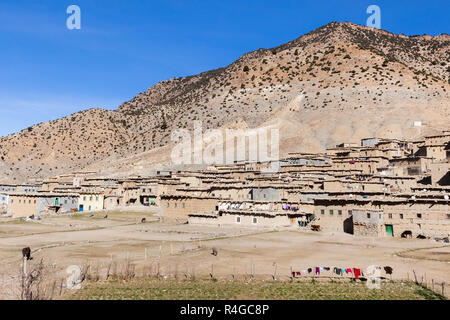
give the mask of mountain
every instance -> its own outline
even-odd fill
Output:
[[[344,141],[356,142],[361,138],[371,136],[416,139],[423,135],[447,129],[450,118],[449,100],[450,80],[450,36],[445,34],[438,36],[404,36],[349,23],[332,22],[281,46],[270,49],[261,49],[245,54],[227,67],[209,71],[193,76],[162,81],[119,106],[117,110],[90,109],[53,121],[39,124],[0,139],[0,181],[23,181],[29,178],[38,178],[85,169],[100,170],[106,174],[129,174],[144,173],[170,164],[171,134],[176,127],[192,129],[194,120],[201,120],[205,130],[233,126],[255,128],[268,125],[280,129],[280,152],[306,151],[317,152]],[[423,127],[413,127],[414,121],[422,121]]]

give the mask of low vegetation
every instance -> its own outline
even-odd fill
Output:
[[[444,262],[450,262],[450,253],[448,249],[449,245],[442,246],[435,246],[427,248],[418,248],[407,250],[397,253],[397,256],[405,258],[409,258],[421,260],[439,261]]]
[[[199,280],[177,280],[135,279],[130,281],[116,280],[93,282],[89,283],[86,287],[66,297],[70,299],[109,300],[124,299],[139,300],[207,299],[241,299],[312,300],[444,300],[444,297],[426,288],[411,282],[383,282],[380,289],[369,289],[364,282],[346,281],[251,281]]]

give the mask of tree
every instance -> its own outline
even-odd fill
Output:
[[[166,130],[167,128],[167,123],[165,118],[163,118],[163,121],[160,128],[163,130]]]

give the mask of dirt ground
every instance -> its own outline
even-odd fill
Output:
[[[46,264],[51,266],[55,277],[62,279],[66,277],[65,271],[69,265],[91,265],[102,272],[111,261],[119,263],[127,260],[135,264],[137,274],[146,268],[155,269],[158,264],[160,273],[168,275],[178,272],[181,276],[187,271],[201,277],[211,273],[220,278],[231,278],[232,274],[237,277],[254,273],[256,277],[273,275],[276,268],[277,277],[289,277],[291,270],[297,271],[318,266],[364,269],[371,265],[390,266],[394,269],[392,279],[414,279],[414,271],[419,281],[446,283],[445,294],[450,295],[450,246],[430,240],[383,238],[362,238],[342,233],[315,232],[290,228],[275,230],[228,227],[195,226],[186,224],[162,222],[153,213],[131,212],[110,212],[106,220],[103,213],[96,213],[92,218],[87,214],[71,216],[46,217],[40,221],[0,220],[0,299],[17,299],[18,278],[22,265],[21,248],[31,246],[33,259],[30,265],[43,259]],[[211,247],[216,247],[218,251],[217,257],[211,254]],[[147,218],[145,223],[140,222],[143,217]]]

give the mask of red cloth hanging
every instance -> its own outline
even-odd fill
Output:
[[[358,279],[361,273],[361,270],[356,268],[353,269],[355,278]]]

